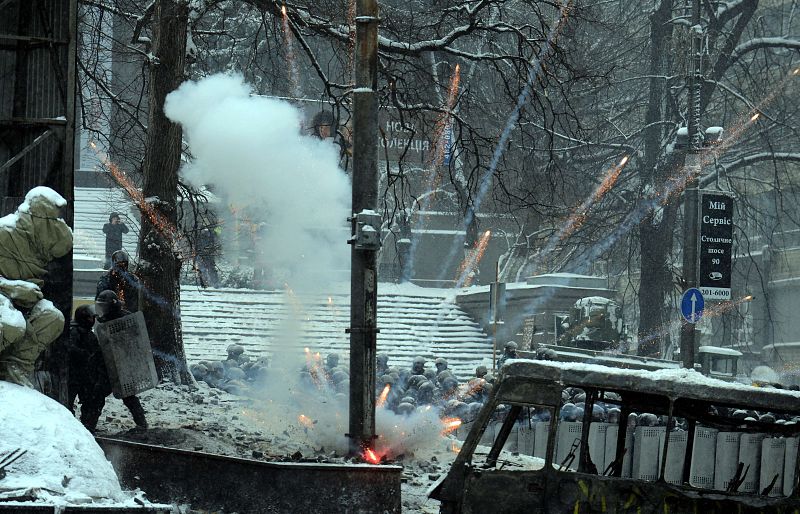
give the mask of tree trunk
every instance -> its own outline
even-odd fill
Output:
[[[182,339],[180,308],[180,261],[175,244],[177,217],[177,182],[182,146],[182,131],[180,126],[166,118],[163,109],[166,96],[184,81],[185,56],[188,9],[186,2],[179,0],[157,0],[154,15],[154,50],[157,60],[151,64],[150,72],[147,146],[144,168],[143,195],[147,204],[142,207],[142,220],[139,245],[140,259],[138,270],[144,286],[143,308],[160,378],[185,383],[190,381]]]
[[[669,326],[669,313],[664,309],[672,285],[669,258],[673,248],[673,222],[681,195],[671,195],[663,208],[661,220],[655,219],[655,212],[645,218],[639,226],[641,269],[639,293],[639,355],[655,357],[660,355],[668,341],[669,333],[664,328]],[[662,0],[650,18],[650,66],[649,97],[647,109],[643,167],[640,171],[643,185],[649,185],[657,189],[664,186],[669,168],[663,161],[664,129],[659,123],[665,116],[666,102],[666,82],[657,77],[668,73],[670,66],[669,49],[673,26],[669,21],[672,14],[673,0]]]

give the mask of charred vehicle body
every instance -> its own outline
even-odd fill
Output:
[[[494,390],[474,422],[448,474],[433,489],[430,496],[441,501],[441,513],[513,512],[540,513],[606,512],[610,513],[681,512],[798,512],[800,497],[797,485],[800,396],[793,392],[723,382],[683,369],[653,371],[620,369],[576,363],[513,361],[504,367]]]

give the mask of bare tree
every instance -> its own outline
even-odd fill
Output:
[[[686,124],[685,96],[689,31],[687,3],[671,0],[602,3],[477,0],[381,2],[380,73],[381,105],[386,115],[404,129],[398,148],[390,148],[396,135],[385,133],[384,202],[390,229],[407,232],[408,215],[424,206],[462,212],[467,229],[475,211],[511,214],[517,225],[505,233],[509,248],[502,264],[505,279],[520,279],[530,273],[567,270],[588,272],[600,261],[609,264],[610,272],[628,279],[620,287],[637,295],[642,354],[657,355],[667,344],[664,327],[669,325],[671,298],[679,288],[676,231],[681,215],[683,156],[674,146],[677,129]],[[778,189],[796,156],[789,144],[796,135],[796,97],[780,87],[797,55],[797,23],[791,2],[704,2],[705,76],[700,102],[707,125],[725,125],[729,135],[724,144],[706,156],[709,181],[726,180],[768,161],[775,169],[770,185]],[[355,23],[347,2],[336,0],[286,3],[268,0],[194,2],[188,16],[188,75],[240,70],[261,94],[318,99],[331,104],[343,133],[350,115],[352,45]],[[108,10],[131,25],[130,38],[120,44],[151,66],[158,54],[149,37],[158,2],[141,6],[86,0],[85,4]],[[137,114],[138,104],[108,90],[105,94],[144,131],[152,123]],[[407,142],[421,133],[430,134],[432,143],[424,157],[413,159]],[[84,66],[86,76],[103,83],[91,66]],[[758,123],[746,122],[756,110],[764,115]],[[444,149],[445,134],[452,128],[452,145]],[[166,188],[157,192],[160,201],[168,197]]]
[[[159,364],[161,379],[172,376],[185,384],[192,380],[187,368],[181,335],[180,312],[180,274],[181,262],[177,245],[178,232],[177,215],[178,178],[182,149],[182,131],[179,125],[167,119],[163,109],[166,96],[177,88],[185,79],[185,59],[189,8],[183,0],[156,0],[153,13],[154,27],[153,53],[154,62],[150,69],[148,125],[143,188],[142,225],[139,242],[140,259],[138,268],[145,290],[143,311],[147,320],[154,352]]]

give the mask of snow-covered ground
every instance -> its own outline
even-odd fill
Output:
[[[329,394],[313,395],[294,387],[308,347],[310,353],[339,353],[343,364],[349,360],[349,284],[328,284],[311,294],[282,291],[182,288],[181,314],[185,347],[189,364],[202,360],[225,360],[227,346],[240,343],[249,358],[269,357],[272,381],[256,398],[241,398],[199,383],[196,389],[165,384],[140,395],[151,428],[146,431],[132,431],[133,423],[121,401],[110,397],[97,429],[101,435],[225,455],[268,460],[319,460],[327,462],[345,462],[347,409]],[[474,321],[455,304],[454,290],[379,283],[378,289],[378,352],[388,354],[390,367],[409,368],[413,357],[420,355],[427,359],[431,369],[436,357],[446,357],[452,370],[463,383],[474,375],[475,367],[491,357],[492,342]],[[427,499],[427,489],[447,471],[454,457],[454,439],[440,434],[443,425],[434,411],[420,411],[407,418],[382,409],[377,414],[377,432],[382,435],[376,444],[376,451],[391,462],[404,465],[402,499],[404,512],[438,512],[438,503]],[[75,253],[102,260],[104,238],[101,229],[111,211],[129,213],[131,203],[120,190],[95,190],[76,188]],[[135,228],[125,236],[124,246],[134,256]]]
[[[347,410],[325,408],[325,399],[305,404],[309,409],[301,420],[295,408],[288,408],[271,400],[266,392],[264,400],[244,399],[207,386],[201,382],[197,388],[164,384],[139,396],[146,411],[150,429],[143,431],[132,430],[134,425],[129,413],[120,400],[109,397],[98,427],[98,435],[121,438],[138,442],[164,445],[178,448],[267,461],[309,461],[343,463],[347,460],[341,447],[347,423]],[[403,465],[402,492],[403,513],[438,513],[438,502],[427,498],[427,490],[447,471],[455,456],[453,445],[459,443],[451,436],[439,435],[442,428],[437,416],[421,413],[407,418],[379,409],[377,427],[385,443],[376,447],[385,449],[391,445],[393,453],[389,463]]]
[[[62,505],[122,506],[134,507],[141,502],[141,494],[123,491],[114,470],[92,436],[63,406],[34,390],[0,380],[0,460],[5,466],[5,477],[0,480],[0,504],[21,506],[35,504]]]

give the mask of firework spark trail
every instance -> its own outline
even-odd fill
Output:
[[[152,225],[170,244],[173,251],[180,254],[178,247],[178,242],[183,239],[176,227],[160,213],[154,208],[132,181],[118,166],[109,159],[107,154],[98,148],[96,144],[92,143],[90,145],[103,165],[108,169],[112,177],[117,184],[122,187],[144,215],[148,218]]]
[[[188,245],[179,243],[185,242],[183,237],[174,225],[155,209],[127,175],[114,163],[110,159],[106,153],[98,148],[96,144],[91,141],[90,146],[96,154],[101,163],[108,169],[113,179],[127,194],[139,209],[142,214],[148,218],[155,229],[169,244],[172,251],[178,255],[179,259],[183,259],[185,253],[179,247],[188,247]],[[178,308],[161,296],[144,287],[138,282],[134,282],[131,274],[123,274],[123,278],[131,285],[135,287],[140,287],[147,300],[160,307],[171,312],[176,319],[180,317]]]
[[[281,9],[282,15],[282,25],[284,38],[284,42],[286,49],[286,59],[289,70],[290,80],[292,84],[292,90],[296,98],[302,98],[302,91],[300,85],[299,72],[294,50],[293,36],[289,24],[289,20],[287,10],[284,4]]]
[[[388,396],[389,393],[391,389],[391,385],[390,384],[386,384],[386,385],[379,396],[378,400],[376,402],[376,407],[379,408],[383,407],[386,403]]]
[[[471,284],[474,277],[473,273],[477,268],[486,250],[491,237],[491,231],[487,229],[476,243],[474,248],[470,249],[459,267],[459,275],[456,280],[456,288],[467,287]]]
[[[700,160],[702,165],[711,163],[723,153],[735,144],[748,128],[754,124],[760,117],[766,107],[771,104],[789,82],[796,79],[800,74],[800,68],[796,68],[788,73],[770,92],[749,111],[730,127],[727,137],[708,152],[703,154],[704,159]]]
[[[543,259],[553,251],[559,243],[571,236],[587,219],[590,209],[604,197],[616,183],[622,170],[628,161],[628,157],[626,155],[620,162],[612,167],[608,172],[601,183],[595,189],[592,193],[580,206],[576,208],[562,227],[550,237],[544,247],[539,253],[539,258]]]
[[[458,429],[462,424],[462,420],[458,418],[443,418],[442,421],[444,427],[441,432],[441,436],[444,436]]]
[[[450,81],[445,112],[441,113],[435,125],[435,130],[433,135],[434,147],[433,156],[429,171],[429,177],[424,190],[429,193],[424,196],[418,212],[427,212],[433,200],[435,191],[441,178],[438,169],[444,161],[445,149],[444,138],[452,123],[450,118],[458,98],[460,79],[460,65],[457,63]],[[417,228],[417,234],[413,236],[408,255],[408,263],[405,267],[403,281],[410,279],[422,233],[425,227],[425,218],[420,218],[420,222]]]
[[[708,319],[720,316],[736,308],[743,303],[749,302],[753,299],[752,295],[747,295],[734,301],[730,301],[720,302],[719,304],[706,307],[703,311],[702,316],[703,319]],[[652,331],[639,339],[639,345],[663,338],[662,337],[680,329],[683,319],[676,319],[657,327]]]
[[[661,206],[672,195],[677,191],[684,190],[692,175],[686,173],[687,168],[682,167],[679,174],[671,178],[662,190],[656,192],[650,197],[639,203],[625,218],[612,233],[608,235],[605,239],[594,244],[588,251],[582,262],[591,263],[610,248],[635,227],[647,216],[653,211]],[[555,289],[551,289],[543,295],[532,300],[523,311],[522,316],[526,317],[537,312],[540,306],[544,304],[554,295]]]
[[[435,124],[433,138],[435,146],[431,164],[437,167],[443,163],[445,154],[445,138],[449,129],[452,125],[451,117],[457,100],[460,86],[460,64],[456,64],[448,89],[448,94],[445,112],[441,113]]]
[[[533,88],[543,69],[543,63],[553,52],[558,35],[569,15],[572,0],[568,0],[561,6],[558,20],[553,26],[547,36],[543,46],[540,50],[538,58],[535,58],[526,83],[519,95],[515,106],[507,120],[496,147],[489,165],[479,182],[479,187],[475,197],[473,208],[465,217],[464,226],[469,227],[478,211],[490,187],[495,172],[514,127],[519,118],[522,109],[532,94]],[[462,242],[455,240],[448,256],[444,261],[445,265],[440,276],[444,277]]]

